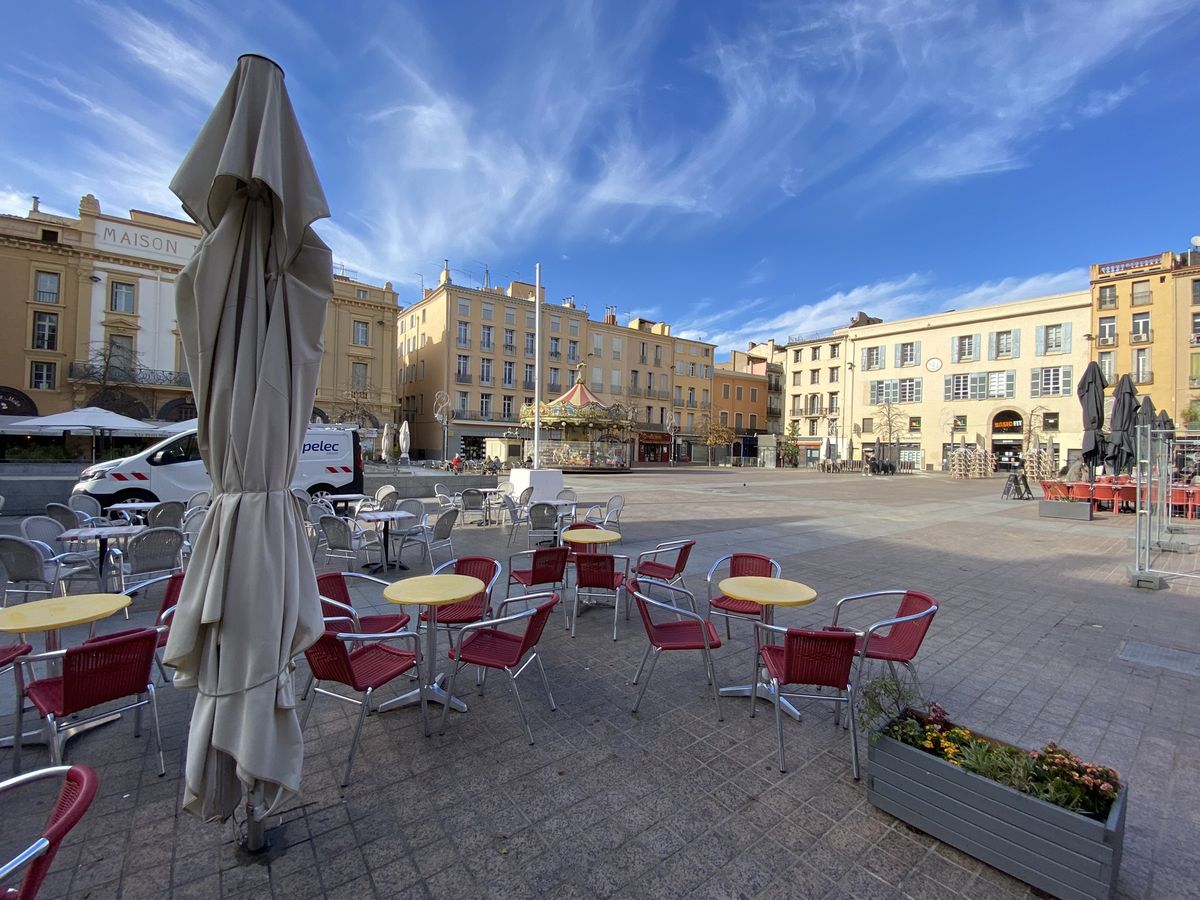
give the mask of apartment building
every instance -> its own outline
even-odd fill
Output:
[[[901,458],[918,466],[944,466],[951,446],[964,441],[995,451],[1001,468],[1016,466],[1028,445],[1054,443],[1061,461],[1082,446],[1082,420],[1074,388],[1090,356],[1091,296],[1083,291],[989,306],[948,312],[885,323],[856,324],[845,330],[844,365],[847,399],[841,410],[839,436],[848,459],[870,454],[876,440],[899,444]]]
[[[718,422],[733,429],[735,437],[733,456],[758,456],[758,435],[766,433],[767,412],[768,380],[765,374],[737,371],[731,362],[717,364],[714,371],[713,384],[713,414]]]
[[[746,351],[731,351],[730,364],[734,370],[767,376],[767,420],[766,433],[780,435],[785,431],[783,421],[786,394],[784,385],[786,352],[784,347],[776,345],[773,338],[761,343],[751,342]]]
[[[76,218],[51,215],[40,210],[36,200],[26,217],[0,216],[0,293],[7,312],[24,327],[10,333],[0,360],[0,412],[9,415],[46,415],[82,406],[100,406],[135,418],[180,421],[196,415],[178,331],[175,309],[175,277],[193,254],[202,232],[193,223],[134,209],[127,217],[104,213],[94,194],[82,197]],[[395,296],[390,285],[380,288],[338,276],[327,318],[325,348],[314,418],[329,421],[355,421],[369,426],[394,418]]]
[[[784,384],[784,433],[800,447],[800,463],[812,463],[821,458],[823,454],[840,455],[838,448],[848,445],[843,428],[843,400],[846,395],[847,338],[845,332],[809,337],[791,336],[781,349]],[[860,313],[856,321],[872,321]]]
[[[696,458],[702,439],[703,417],[712,410],[711,398],[715,344],[675,336],[672,403],[675,437],[674,453],[676,462],[689,462]]]
[[[1123,374],[1130,374],[1140,394],[1148,394],[1157,408],[1166,408],[1171,415],[1179,419],[1194,400],[1200,400],[1200,252],[1194,249],[1178,254],[1166,251],[1154,255],[1091,265],[1090,272],[1092,315],[1089,332],[1092,359],[1097,361],[1111,384]]]

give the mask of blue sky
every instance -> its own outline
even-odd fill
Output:
[[[572,295],[598,318],[605,306],[669,321],[675,332],[715,341],[725,350],[758,339],[828,331],[861,309],[886,319],[1086,287],[1088,264],[1184,247],[1200,229],[1196,185],[1200,122],[1200,0],[1056,0],[1052,2],[633,2],[513,2],[308,3],[254,0],[225,4],[167,0],[129,5],[101,2],[21,4],[9,10],[0,45],[0,211],[24,214],[35,192],[47,208],[73,215],[82,193],[94,192],[108,212],[138,208],[181,214],[166,185],[243,52],[263,52],[281,63],[334,214],[320,229],[340,261],[367,281],[393,280],[404,302],[413,302],[449,257],[456,282],[479,284],[486,264],[494,283],[531,276],[539,260],[550,300]]]

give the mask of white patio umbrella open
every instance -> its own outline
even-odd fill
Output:
[[[198,427],[198,420],[194,418],[168,423],[158,427],[158,432],[164,435],[177,434]]]
[[[92,457],[95,462],[97,436],[103,433],[114,433],[144,435],[153,435],[157,430],[155,426],[99,407],[84,407],[52,415],[21,420],[10,424],[9,429],[22,428],[33,434],[60,433],[64,431],[78,433],[92,433]]]
[[[295,795],[300,787],[303,747],[290,661],[318,638],[323,627],[312,561],[299,511],[288,490],[313,405],[327,304],[333,292],[331,253],[309,226],[330,213],[277,64],[259,56],[244,56],[172,182],[171,189],[205,233],[192,259],[179,275],[176,293],[180,334],[195,394],[200,450],[214,483],[210,509],[196,543],[165,653],[175,670],[175,685],[199,689],[188,738],[183,806],[205,820],[226,820],[246,792],[251,820],[259,823]]]

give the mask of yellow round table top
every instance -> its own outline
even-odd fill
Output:
[[[108,617],[130,605],[131,599],[128,595],[102,593],[73,595],[30,601],[0,610],[0,632],[12,634],[53,631],[61,628],[98,621]]]
[[[454,574],[438,574],[411,577],[391,584],[384,588],[383,595],[390,602],[400,605],[440,606],[459,602],[473,597],[485,589],[484,583],[476,577]]]
[[[718,584],[723,595],[736,599],[754,602],[761,605],[784,606],[802,606],[813,602],[816,598],[816,591],[806,584],[785,579],[759,576],[739,576],[724,579]]]
[[[620,533],[606,529],[571,529],[563,532],[562,537],[564,541],[576,544],[605,544],[615,542],[621,539]]]

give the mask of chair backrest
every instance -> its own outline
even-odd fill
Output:
[[[432,532],[432,540],[435,542],[442,542],[450,539],[451,534],[459,513],[458,508],[451,508],[443,511],[436,520]]]
[[[523,489],[520,494],[517,501],[520,506],[524,506],[528,504],[533,494],[534,490],[532,485]]]
[[[158,572],[176,568],[180,565],[180,556],[184,539],[182,531],[174,527],[152,527],[140,532],[130,540],[124,557],[130,568],[130,574]]]
[[[319,518],[319,526],[325,535],[327,546],[332,550],[341,550],[345,551],[354,550],[353,541],[353,531],[349,523],[344,518],[326,513]]]
[[[685,570],[690,554],[696,543],[695,539],[690,539],[682,542],[669,542],[678,546],[673,547],[667,546],[666,552],[676,552],[676,556],[673,564],[672,578],[678,576]],[[658,545],[661,548],[665,545]]]
[[[1111,501],[1115,498],[1116,487],[1111,483],[1106,484],[1095,484],[1093,491],[1093,499],[1103,501]]]
[[[616,561],[614,556],[604,553],[576,552],[575,559],[577,586],[591,588],[603,588],[612,589],[615,571]]]
[[[515,488],[514,484],[510,481],[503,481],[498,483],[497,487],[502,495],[511,495]]]
[[[52,865],[58,850],[66,836],[78,823],[91,805],[97,793],[99,780],[94,771],[85,765],[74,765],[70,767],[57,767],[31,772],[10,781],[9,787],[21,782],[47,777],[61,772],[64,776],[64,781],[41,835],[49,843],[47,849],[28,864],[20,884],[12,895],[19,900],[33,900],[37,895]]]
[[[306,508],[312,501],[312,497],[304,488],[292,488],[291,492]]]
[[[479,511],[483,509],[484,505],[484,494],[479,489],[471,488],[461,491],[461,497],[462,507],[464,511]]]
[[[525,630],[517,657],[518,662],[531,650],[538,644],[543,633],[551,612],[560,599],[558,593],[553,591],[548,593],[549,599],[536,606],[534,613],[529,619]],[[540,595],[529,595],[531,599],[535,599]]]
[[[729,562],[729,577],[757,576],[762,577],[779,577],[781,569],[778,563],[769,557],[761,554],[742,552],[731,554]]]
[[[190,537],[198,534],[203,524],[208,513],[208,507],[196,507],[188,510],[184,516],[181,529],[186,536]]]
[[[530,506],[528,512],[531,531],[556,531],[558,520],[557,508],[547,503],[535,503]]]
[[[56,542],[62,533],[66,530],[57,519],[47,516],[31,516],[22,520],[20,527],[22,536],[28,541],[41,541],[60,553],[63,548]]]
[[[506,510],[510,515],[512,524],[518,522],[521,518],[521,514],[516,502],[509,494],[501,494],[501,500]]]
[[[654,643],[657,628],[649,601],[655,601],[695,613],[696,607],[694,595],[686,589],[659,579],[633,576],[627,584],[627,592],[633,596],[648,637]],[[652,596],[652,592],[657,592],[660,596]]]
[[[928,613],[921,618],[913,621],[897,623],[891,627],[886,635],[873,635],[867,647],[868,655],[885,652],[892,658],[898,660],[910,660],[914,658],[939,607],[938,603],[927,594],[911,590],[905,592],[894,618],[898,619],[923,613]]]
[[[63,659],[62,687],[63,695],[61,714],[68,715],[117,699],[146,692],[151,676],[151,670],[158,641],[156,629],[148,628],[124,633],[108,638],[94,639],[76,647],[68,648]]]
[[[421,520],[425,513],[424,503],[420,500],[415,498],[400,499],[395,508],[396,510],[411,513],[415,518],[415,522],[409,523],[407,521],[400,523],[400,527],[411,527],[416,524],[420,524]]]
[[[337,638],[337,631],[326,631],[315,643],[305,650],[305,656],[315,678],[322,681],[330,681],[354,687],[356,683],[348,650],[345,643]]]
[[[178,604],[184,581],[184,573],[178,572],[169,576],[160,607],[157,623],[170,625],[169,621],[163,622],[164,615]],[[161,645],[164,635],[159,638]]]
[[[77,512],[67,505],[60,503],[48,503],[46,506],[46,515],[62,524],[64,530],[77,528],[80,527],[81,520]]]
[[[1073,500],[1090,500],[1092,486],[1085,482],[1072,483],[1068,487],[1068,497]]]
[[[200,491],[193,494],[188,500],[186,504],[186,512],[198,508],[204,508],[208,506],[211,498],[209,491]]]
[[[530,584],[560,583],[564,579],[567,560],[571,549],[565,546],[542,548],[535,550],[532,558]]]
[[[317,502],[310,502],[306,508],[306,516],[309,522],[315,525],[319,525],[320,521],[323,516],[332,514],[331,510],[325,505]]]
[[[10,582],[45,582],[44,555],[37,545],[25,539],[12,536],[0,536],[0,564]]]
[[[557,493],[556,500],[577,501],[577,495],[574,490],[564,488]]]
[[[477,578],[485,584],[485,589],[465,602],[478,605],[480,616],[489,611],[491,607],[492,590],[502,571],[502,565],[495,559],[484,556],[463,556],[453,561],[453,573]]]
[[[342,572],[330,572],[318,576],[316,580],[319,594],[321,598],[323,617],[342,617],[346,615],[345,611],[331,604],[324,603],[326,599],[348,606],[353,607],[348,587]],[[334,631],[349,631],[354,629],[337,625]]]
[[[146,515],[146,522],[149,527],[166,527],[181,528],[186,505],[178,501],[164,501],[149,510]]]
[[[101,517],[103,512],[101,503],[95,498],[84,494],[74,494],[67,500],[67,505],[72,509],[89,517]]]
[[[851,631],[826,631],[788,628],[784,641],[784,674],[781,682],[789,684],[818,685],[844,690],[849,683],[849,678],[855,655],[856,634]]]
[[[619,525],[621,513],[625,504],[625,497],[619,493],[611,497],[606,506],[606,511],[603,520],[604,526],[615,525]]]
[[[377,501],[382,501],[387,495],[396,491],[395,485],[391,484],[384,484],[377,489],[374,495],[374,499]]]

